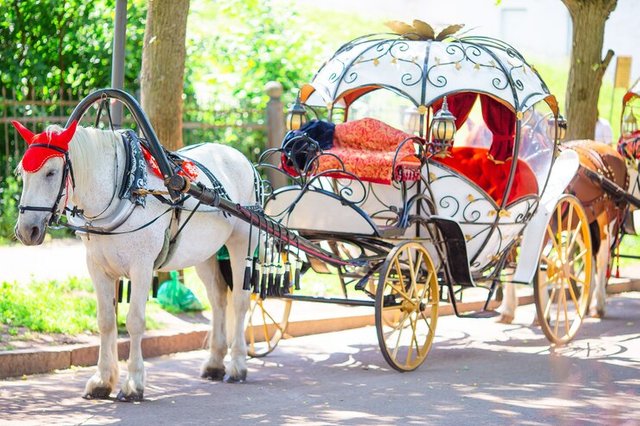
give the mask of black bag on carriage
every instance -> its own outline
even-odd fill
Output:
[[[321,151],[329,149],[333,146],[333,139],[335,124],[324,120],[316,120],[314,119],[304,124],[300,129],[289,131],[285,136],[281,146],[285,155],[285,162],[288,167],[294,167],[300,170],[305,170],[309,162],[318,155]]]

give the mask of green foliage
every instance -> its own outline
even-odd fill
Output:
[[[0,178],[0,205],[3,207],[0,210],[0,242],[6,242],[12,237],[17,214],[20,195],[20,191],[21,185],[19,181],[16,177],[10,176],[3,180]]]
[[[636,235],[626,234],[620,243],[619,253],[623,255],[638,255],[640,252],[640,236]],[[620,258],[619,262],[622,267],[635,265],[638,261],[635,259],[624,258]],[[614,261],[616,261],[618,260],[614,257]],[[614,268],[617,263],[614,262]]]
[[[18,89],[17,99],[22,99],[33,95],[52,100],[63,98],[67,91],[73,96],[84,95],[92,89],[108,86],[110,82],[113,23],[115,0],[84,1],[80,0],[59,1],[55,0],[0,0],[0,62],[3,66],[0,81],[3,87]],[[136,89],[141,60],[144,29],[144,1],[129,2],[128,19],[126,75],[125,80],[130,91]]]
[[[239,127],[244,124],[261,124],[264,120],[262,111],[259,119],[251,121],[255,111],[264,109],[268,100],[264,90],[265,83],[273,80],[279,81],[285,89],[283,100],[285,105],[293,101],[298,87],[311,78],[319,58],[315,55],[317,40],[295,23],[300,20],[291,0],[221,0],[214,2],[201,1],[192,3],[190,12],[187,54],[187,77],[196,81],[195,92],[199,106],[212,111],[208,117],[200,117],[203,122],[217,124],[214,112],[221,105],[248,112],[249,117],[235,111],[228,114],[227,122],[235,127],[199,133],[200,139],[231,144],[253,159],[264,149],[266,140],[264,129],[248,129]],[[195,104],[196,99],[187,98],[187,109]],[[187,111],[184,119],[189,120],[196,118]]]
[[[318,59],[313,56],[315,46],[314,37],[295,24],[300,19],[291,1],[265,0],[221,0],[216,2],[194,3],[190,17],[191,30],[188,50],[189,64],[193,77],[200,83],[199,89],[207,89],[209,93],[199,93],[226,105],[235,105],[248,108],[265,107],[267,99],[263,85],[272,80],[282,83],[291,100],[295,90],[303,82],[308,81],[314,71],[313,65]]]

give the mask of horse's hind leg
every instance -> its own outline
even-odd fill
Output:
[[[98,327],[100,335],[100,342],[98,364],[96,373],[90,378],[86,384],[83,397],[87,399],[101,398],[100,399],[108,398],[117,383],[119,375],[117,348],[117,332],[115,302],[115,280],[90,262],[87,262],[97,297]]]
[[[218,262],[215,255],[205,262],[196,266],[196,271],[201,280],[205,285],[208,297],[212,310],[211,330],[209,336],[209,357],[204,363],[201,370],[201,377],[214,380],[223,380],[225,373],[224,358],[227,352],[227,348],[225,316],[226,306],[227,302],[226,297],[227,290],[225,281],[222,277]]]
[[[236,232],[226,243],[229,253],[231,264],[233,279],[232,304],[231,308],[232,312],[230,316],[233,320],[230,330],[231,336],[231,362],[228,377],[228,382],[241,382],[245,380],[247,375],[247,368],[246,364],[247,350],[245,335],[245,319],[250,303],[250,291],[243,290],[243,284],[245,264],[245,260],[247,251],[248,237],[244,232]],[[252,244],[252,249],[255,245],[255,238]],[[239,224],[241,228],[245,224]]]
[[[117,398],[122,401],[139,401],[143,399],[144,388],[145,384],[145,373],[141,342],[145,329],[145,311],[147,299],[149,295],[153,272],[152,267],[140,267],[131,271],[131,284],[132,291],[126,325],[130,338],[130,350],[128,364],[128,375]]]

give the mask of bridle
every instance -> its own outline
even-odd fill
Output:
[[[75,180],[71,161],[67,150],[52,145],[35,143],[30,145],[29,148],[34,147],[46,148],[52,150],[62,153],[64,157],[63,164],[62,178],[56,199],[51,207],[38,206],[22,205],[17,206],[21,215],[27,211],[39,211],[50,212],[51,216],[48,223],[48,226],[52,226],[59,223],[60,215],[60,211],[65,209],[60,209],[59,206],[61,200],[65,193],[69,177],[71,180],[72,188],[75,188]]]

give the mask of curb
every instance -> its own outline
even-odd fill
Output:
[[[0,352],[0,379],[35,374],[45,373],[74,366],[92,366],[97,364],[99,344],[78,344],[51,347],[42,349],[29,349]],[[145,359],[174,353],[205,349],[209,325],[195,324],[187,330],[173,331],[150,331],[145,333],[142,342],[142,351]],[[375,325],[374,314],[345,316],[338,317],[290,321],[286,334],[286,338],[315,334],[339,331]],[[640,291],[640,280],[617,280],[616,284],[610,285],[607,290],[608,295],[632,291]],[[459,312],[481,311],[485,301],[458,303]],[[121,361],[127,359],[129,352],[129,339],[118,339],[118,356]],[[439,307],[439,316],[454,315],[451,305],[447,304]],[[533,304],[533,295],[518,297],[518,305]],[[492,300],[489,305],[490,310],[499,307],[499,302]]]

